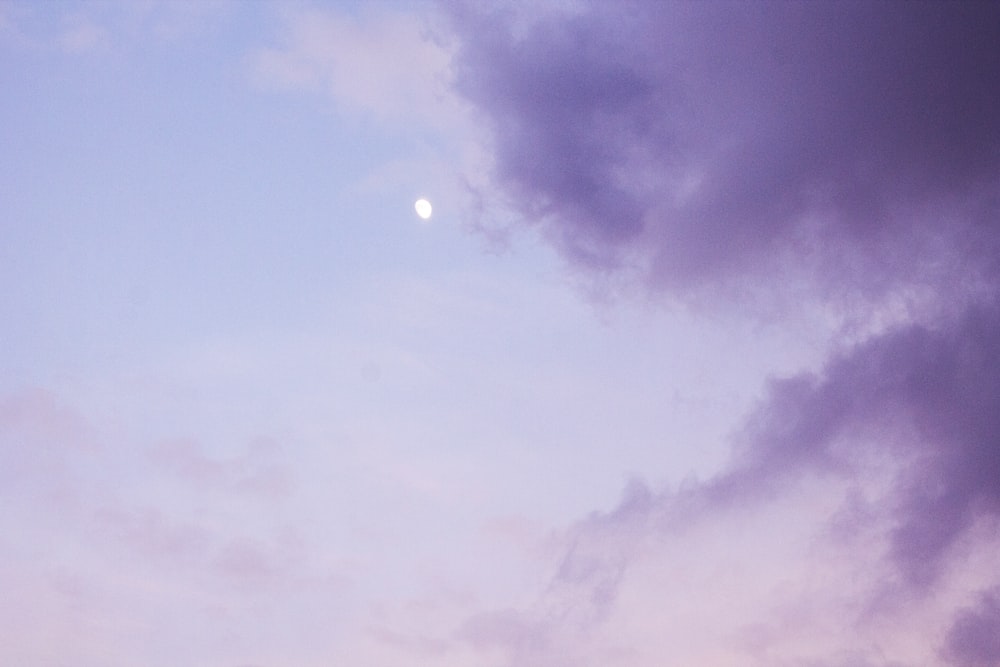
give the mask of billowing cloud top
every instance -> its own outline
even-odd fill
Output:
[[[994,3],[588,3],[568,9],[486,12],[473,3],[451,12],[461,40],[456,72],[458,90],[479,107],[494,130],[497,181],[530,219],[544,218],[546,230],[569,255],[585,265],[607,267],[639,262],[655,283],[682,286],[760,270],[783,260],[841,274],[843,261],[865,262],[870,281],[898,272],[915,278],[955,252],[992,264],[996,253],[996,176],[1000,158],[1000,100],[995,93],[1000,76],[1000,12]]]

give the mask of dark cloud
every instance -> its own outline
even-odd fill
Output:
[[[785,259],[846,278],[844,268],[866,271],[860,285],[922,276],[959,253],[990,265],[996,256],[997,176],[1000,165],[1000,98],[994,93],[1000,77],[1000,6],[995,3],[690,3],[586,3],[582,10],[538,11],[529,16],[465,5],[452,10],[459,45],[455,87],[483,113],[493,129],[497,183],[531,221],[539,221],[565,252],[582,266],[608,268],[639,261],[656,285],[687,286],[760,272]]]
[[[672,529],[719,510],[772,499],[805,475],[852,478],[865,476],[867,466],[880,460],[893,460],[895,479],[885,499],[893,521],[889,556],[905,584],[922,588],[935,580],[955,543],[978,518],[1000,519],[1000,308],[984,307],[971,309],[955,322],[935,327],[909,323],[857,344],[832,357],[821,371],[772,381],[759,405],[736,434],[731,465],[714,478],[655,495],[634,483],[619,507],[610,513],[596,515],[582,522],[582,535],[605,543],[599,552],[592,547],[570,549],[558,577],[565,579],[572,572],[586,571],[590,580],[599,579],[581,560],[627,542],[631,531],[646,529],[653,518]],[[627,554],[593,568],[613,590],[615,574],[627,563]],[[870,520],[862,513],[855,519],[847,511],[840,520]]]
[[[702,490],[716,502],[733,500],[772,489],[783,479],[807,470],[839,474],[858,474],[874,452],[883,452],[901,462],[893,499],[896,524],[892,537],[892,558],[909,583],[926,584],[933,580],[950,546],[979,516],[1000,515],[1000,312],[992,307],[972,309],[952,325],[932,328],[916,324],[903,326],[863,343],[831,360],[819,377],[805,375],[773,383],[768,396],[745,430],[737,466]]]
[[[692,527],[709,525],[724,515],[767,506],[769,500],[798,496],[789,491],[804,480],[826,478],[847,485],[846,503],[827,537],[835,541],[868,530],[885,531],[886,551],[855,554],[873,569],[893,575],[871,593],[874,606],[861,613],[878,615],[897,605],[883,606],[877,598],[894,591],[924,599],[949,569],[962,566],[963,551],[956,546],[979,520],[1000,526],[1000,308],[985,306],[969,309],[961,318],[937,325],[905,324],[846,349],[831,358],[820,372],[773,381],[756,409],[736,434],[733,462],[716,477],[656,493],[634,480],[615,510],[587,517],[568,532],[566,549],[545,596],[580,628],[591,628],[613,613],[621,586],[645,536],[658,535],[673,542],[692,536]],[[978,610],[959,617],[950,633],[947,651],[961,666],[996,663],[970,661],[990,635],[984,628],[997,622],[985,601]],[[877,512],[851,512],[851,485],[869,475],[871,465],[886,465],[892,479],[871,501],[879,505]],[[825,664],[865,664],[853,659]],[[828,529],[816,525],[818,536]]]
[[[983,593],[975,606],[961,610],[948,633],[942,655],[951,664],[961,667],[993,667],[1000,663],[1000,588]]]
[[[720,286],[767,294],[804,284],[810,299],[860,299],[862,328],[877,332],[840,348],[819,371],[771,381],[760,404],[736,435],[733,464],[715,478],[663,493],[631,492],[616,513],[591,517],[577,525],[552,589],[575,590],[600,619],[613,604],[637,534],[666,524],[673,535],[693,518],[776,496],[806,475],[861,481],[872,461],[888,462],[892,478],[876,514],[887,521],[887,562],[905,590],[923,593],[940,580],[960,540],[978,520],[1000,521],[1000,94],[1000,2],[885,2],[636,2],[579,3],[540,9],[488,9],[476,3],[449,5],[456,44],[455,85],[491,127],[496,189],[586,273],[637,272],[654,292],[703,297]],[[942,654],[957,665],[998,664],[996,592],[955,619]],[[920,292],[924,301],[890,326],[879,320],[879,300]],[[840,523],[875,521],[871,512],[843,512]]]
[[[615,510],[591,515],[567,531],[565,554],[556,567],[540,607],[531,615],[510,610],[474,617],[458,637],[480,647],[503,647],[515,665],[544,664],[560,629],[572,628],[585,637],[614,613],[623,580],[642,551],[642,540],[651,535],[671,541],[684,540],[725,514],[767,507],[767,502],[788,493],[790,487],[810,477],[830,478],[851,484],[867,475],[870,464],[890,462],[891,483],[872,501],[881,506],[876,515],[846,510],[839,516],[840,524],[828,537],[864,532],[874,520],[876,531],[886,530],[887,551],[854,554],[874,569],[894,575],[871,592],[874,607],[843,623],[863,623],[899,606],[882,606],[878,598],[891,590],[925,600],[948,569],[962,568],[960,542],[981,519],[1000,526],[1000,308],[984,306],[968,309],[962,317],[936,325],[904,324],[846,349],[831,358],[820,372],[773,381],[756,409],[737,433],[732,464],[716,477],[657,493],[633,480]],[[941,654],[960,667],[997,664],[1000,615],[995,591],[955,619]],[[881,658],[869,663],[852,654],[848,659],[796,664],[851,665],[871,664],[900,665]]]
[[[629,55],[620,49],[632,26],[596,31],[589,17],[544,16],[525,39],[515,42],[509,14],[483,15],[461,11],[459,24],[473,38],[466,41],[459,64],[459,88],[490,115],[496,136],[497,178],[531,217],[551,215],[572,218],[574,226],[560,233],[564,247],[592,264],[604,261],[603,253],[588,249],[606,243],[617,245],[635,237],[642,228],[643,205],[625,185],[616,181],[615,170],[628,166],[629,146],[649,138],[656,125],[656,84],[634,68]]]
[[[819,376],[804,375],[777,381],[740,438],[739,458],[731,471],[683,496],[694,505],[765,494],[802,470],[852,472],[862,451],[900,449],[909,462],[897,483],[893,560],[911,583],[931,581],[950,545],[979,514],[1000,512],[1000,320],[996,303],[1000,234],[1000,4],[971,2],[691,3],[585,3],[572,9],[486,11],[479,5],[453,5],[451,14],[458,43],[455,87],[477,107],[493,128],[497,183],[531,221],[538,222],[581,267],[607,269],[638,261],[653,285],[683,289],[738,280],[765,291],[782,289],[772,272],[796,266],[836,291],[869,293],[918,284],[928,287],[937,321],[904,323],[835,356]],[[850,445],[843,445],[845,433],[868,431]]]

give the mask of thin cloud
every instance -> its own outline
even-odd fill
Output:
[[[252,73],[259,84],[294,90],[308,90],[330,94],[345,110],[373,115],[385,120],[411,123],[416,120],[435,127],[455,120],[454,99],[448,88],[450,54],[426,28],[426,20],[416,15],[377,12],[356,16],[314,10],[285,13],[286,32],[285,43],[278,47],[260,50],[251,61]]]
[[[212,457],[205,452],[198,442],[190,439],[161,441],[150,450],[150,457],[153,463],[200,492],[220,491],[237,493],[269,500],[274,500],[287,497],[293,489],[292,475],[281,460],[279,446],[271,440],[260,439],[250,443],[242,454],[226,458]]]

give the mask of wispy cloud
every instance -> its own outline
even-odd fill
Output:
[[[179,3],[150,0],[140,3],[48,3],[41,5],[19,2],[6,2],[0,5],[0,40],[20,50],[60,52],[68,56],[81,56],[125,51],[144,48],[152,41],[163,43],[177,42],[218,26],[221,19],[230,16],[234,4],[229,0],[209,0],[197,3]]]
[[[286,27],[285,45],[260,51],[251,62],[258,83],[282,88],[301,89],[329,94],[348,111],[374,115],[385,120],[410,123],[417,122],[439,126],[454,122],[456,100],[450,89],[450,54],[429,30],[429,21],[416,14],[372,11],[356,15],[311,10],[295,11],[284,11]]]
[[[178,478],[204,492],[214,490],[260,496],[270,499],[280,498],[288,495],[292,487],[291,474],[274,456],[279,448],[273,440],[261,439],[249,444],[242,455],[225,459],[215,458],[206,454],[196,441],[188,439],[162,441],[153,447],[150,455],[154,463],[163,467]]]

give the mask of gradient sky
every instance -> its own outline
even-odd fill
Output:
[[[1000,664],[1000,11],[996,3],[455,2],[309,3],[149,2],[0,2],[0,597],[0,663],[29,667],[664,667],[994,667]],[[412,208],[419,196],[434,202],[434,217],[421,221]]]

